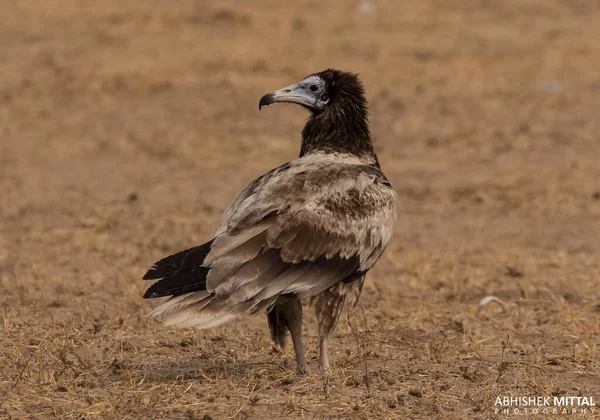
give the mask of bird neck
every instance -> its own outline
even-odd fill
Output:
[[[300,156],[321,151],[333,153],[349,153],[378,165],[378,160],[372,144],[366,108],[357,109],[351,106],[344,109],[335,109],[311,115],[302,132],[302,139]]]

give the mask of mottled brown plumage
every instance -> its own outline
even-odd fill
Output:
[[[316,309],[320,336],[320,368],[328,371],[327,340],[334,329],[344,306],[356,304],[361,292],[365,275],[381,256],[391,236],[396,216],[397,195],[381,170],[371,142],[366,101],[362,85],[356,75],[335,70],[326,71],[308,76],[300,82],[262,97],[260,106],[278,102],[295,102],[310,110],[311,115],[303,131],[300,157],[261,176],[241,191],[224,213],[214,238],[205,244],[173,255],[155,263],[144,279],[162,279],[150,287],[144,297],[172,296],[151,313],[171,325],[206,328],[219,325],[245,313],[255,313],[266,310],[272,339],[283,346],[288,330],[292,335],[298,372],[305,372],[306,366],[301,336],[302,316],[301,299],[310,298]]]

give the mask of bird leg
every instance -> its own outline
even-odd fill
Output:
[[[345,302],[344,285],[336,285],[313,298],[313,302],[317,317],[319,328],[319,366],[322,373],[329,374],[330,369],[327,346],[330,335],[336,327],[340,314]]]
[[[306,374],[306,362],[302,339],[302,307],[301,300],[297,298],[293,298],[285,311],[286,322],[291,335],[295,353],[296,365],[297,374]]]
[[[358,299],[362,290],[362,286],[364,281],[364,274],[363,273],[347,278],[347,281],[341,282],[333,286],[312,298],[316,313],[319,327],[319,366],[322,373],[329,374],[330,370],[327,345],[331,334],[334,330],[338,322],[342,310],[345,305],[354,306]]]
[[[327,345],[329,336],[321,335],[320,339],[319,352],[319,367],[322,373],[330,374],[329,360],[328,357]]]
[[[269,318],[272,335],[275,341],[283,345],[285,340],[283,338],[278,340],[274,331],[278,330],[281,331],[281,325],[285,326],[291,333],[292,340],[295,353],[296,367],[297,374],[302,375],[306,373],[306,360],[302,340],[302,316],[303,316],[301,300],[297,296],[292,296],[277,304],[272,311],[275,319]]]

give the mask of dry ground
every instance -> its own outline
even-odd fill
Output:
[[[10,1],[0,4],[0,418],[48,418],[493,418],[494,399],[500,395],[591,395],[600,401],[600,160],[600,6],[597,1],[558,0],[376,1],[225,1]],[[316,372],[315,321],[309,310],[305,328],[310,375],[296,378],[290,348],[281,355],[272,349],[264,317],[246,318],[217,330],[171,330],[144,316],[158,303],[140,298],[148,284],[139,278],[155,259],[210,238],[221,213],[238,190],[257,175],[296,156],[305,112],[294,106],[276,106],[257,112],[259,96],[329,66],[361,72],[371,104],[373,133],[383,166],[402,199],[396,234],[384,257],[371,273],[358,307],[340,324],[332,344],[334,371],[329,382]],[[505,301],[506,312],[491,304],[477,315],[477,302],[491,294]]]

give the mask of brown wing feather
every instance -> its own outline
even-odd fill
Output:
[[[378,168],[363,163],[353,156],[306,155],[257,179],[239,194],[225,212],[204,265],[210,268],[207,278],[207,290],[210,294],[202,294],[165,302],[177,308],[157,308],[158,312],[171,314],[180,325],[213,326],[243,311],[255,311],[273,304],[278,295],[292,293],[305,297],[317,295],[354,274],[366,272],[380,256],[389,239],[395,218],[396,194]]]

